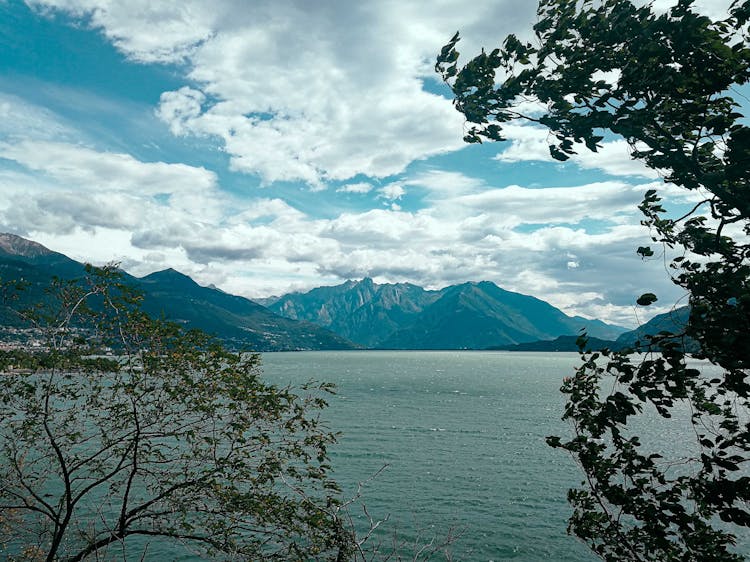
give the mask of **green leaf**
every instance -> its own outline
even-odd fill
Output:
[[[651,293],[644,293],[636,301],[638,305],[643,306],[648,306],[657,301],[658,300],[655,294]]]
[[[651,257],[655,254],[654,253],[653,250],[649,247],[639,246],[637,250],[637,254],[639,254],[642,258]]]

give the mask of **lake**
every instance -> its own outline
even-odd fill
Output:
[[[349,494],[386,464],[387,468],[364,487],[364,503],[375,520],[391,514],[380,537],[387,543],[396,532],[407,556],[432,538],[444,538],[452,529],[460,532],[460,539],[451,547],[454,561],[535,561],[548,559],[565,562],[597,560],[581,542],[565,533],[571,509],[566,499],[568,487],[580,485],[582,476],[571,457],[546,445],[545,436],[570,434],[570,427],[561,419],[565,398],[559,391],[564,376],[572,375],[581,361],[577,353],[541,353],[454,351],[347,351],[337,352],[264,353],[263,368],[267,379],[278,384],[299,384],[312,378],[336,383],[338,390],[325,414],[331,428],[343,433],[331,456],[336,476]],[[700,454],[689,449],[693,439],[689,408],[676,405],[671,421],[649,414],[631,424],[651,449],[679,457]],[[746,529],[738,538],[738,551],[750,555],[750,533]],[[691,364],[711,375],[714,367],[692,360]]]
[[[360,482],[364,482],[362,502],[375,520],[388,518],[374,538],[388,546],[395,541],[404,560],[411,560],[414,552],[434,539],[435,545],[448,536],[459,535],[451,548],[452,560],[470,562],[555,560],[561,562],[596,561],[585,546],[565,532],[571,509],[566,500],[567,489],[580,483],[582,476],[570,456],[545,444],[545,436],[570,434],[570,427],[560,420],[565,400],[559,390],[563,377],[572,375],[580,360],[576,353],[532,353],[449,351],[347,351],[268,353],[262,355],[264,379],[281,386],[297,386],[312,379],[337,384],[337,391],[323,415],[330,429],[341,432],[340,440],[330,451],[335,478],[342,484],[346,498],[354,495]],[[647,417],[634,424],[644,443],[650,443],[665,454],[697,454],[689,449],[690,411],[677,407],[671,421]],[[169,541],[133,541],[127,560],[137,561],[148,543],[148,560],[191,562],[202,560],[189,549]],[[750,533],[739,536],[739,552],[750,553]],[[356,521],[365,526],[361,503],[351,509]],[[431,560],[447,560],[443,555]]]
[[[462,535],[452,549],[456,560],[580,561],[594,559],[583,545],[564,531],[570,510],[566,500],[567,489],[581,480],[572,458],[545,445],[546,435],[568,433],[567,425],[560,420],[564,398],[558,391],[564,376],[571,375],[580,358],[574,353],[551,354],[495,352],[346,351],[337,352],[264,353],[263,368],[267,379],[278,384],[299,384],[311,378],[336,383],[338,391],[325,415],[332,428],[343,433],[331,455],[336,477],[352,495],[358,481],[364,481],[385,465],[389,467],[365,486],[363,500],[373,518],[391,517],[383,526],[386,534],[395,532],[408,543],[423,543],[434,537],[441,539],[453,528]]]

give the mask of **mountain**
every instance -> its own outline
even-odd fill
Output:
[[[317,288],[305,293],[291,293],[268,304],[271,310],[291,318],[314,322],[366,347],[398,349],[482,349],[493,346],[554,338],[561,335],[575,335],[584,327],[596,337],[614,338],[626,329],[600,322],[565,315],[562,311],[539,299],[505,290],[490,282],[468,283],[451,286],[439,291],[429,291],[412,284],[376,284],[367,277],[361,281],[349,281],[338,286]]]
[[[623,333],[614,341],[589,336],[586,350],[598,350],[606,348],[616,351],[637,348],[643,351],[648,345],[647,336],[657,335],[661,332],[667,332],[680,335],[684,330],[688,320],[690,311],[688,306],[684,306],[663,314],[658,315],[634,330]],[[489,349],[512,351],[578,351],[577,336],[561,336],[553,340],[540,340],[521,344],[494,346]],[[685,337],[682,343],[686,352],[696,354],[700,349],[696,341],[690,338]]]
[[[510,345],[491,347],[492,350],[515,351],[550,352],[578,352],[579,350],[577,343],[579,336],[569,335],[564,335],[552,340],[540,340],[532,342]],[[585,349],[588,351],[606,349],[604,348],[613,349],[614,342],[593,337],[588,337]]]
[[[79,277],[84,273],[84,266],[60,253],[54,252],[40,244],[12,234],[2,233],[0,237],[0,278],[3,282],[22,281],[25,285],[24,291],[14,292],[14,308],[23,309],[42,301],[46,298],[44,291],[54,275],[62,279],[69,279]],[[0,306],[0,326],[22,326],[24,322],[19,315],[15,313],[7,307]]]
[[[375,347],[395,331],[408,324],[427,306],[435,301],[440,294],[435,291],[427,291],[417,286],[406,283],[383,285],[376,284],[368,277],[359,282],[349,281],[337,286],[316,288],[304,294],[296,293],[283,296],[268,305],[271,310],[292,319],[309,321],[326,328],[352,341],[367,347]]]
[[[16,235],[5,233],[0,234],[0,253],[9,256],[15,256],[29,258],[35,258],[56,254],[53,252],[41,244],[28,240]]]
[[[228,294],[214,287],[202,287],[189,277],[170,268],[139,279],[122,272],[124,281],[141,289],[144,294],[144,309],[152,315],[159,316],[214,334],[233,346],[260,350],[313,349],[350,349],[356,347],[403,349],[476,349],[553,339],[563,335],[576,335],[584,327],[592,337],[613,339],[625,330],[599,321],[570,316],[540,299],[504,290],[490,282],[464,283],[433,292],[409,283],[377,284],[370,278],[264,300],[269,308],[245,298]],[[29,303],[44,297],[42,292],[54,274],[62,279],[79,277],[85,272],[82,264],[32,241],[4,233],[0,238],[0,275],[4,280],[23,279],[30,284],[22,298]],[[0,320],[6,324],[18,322],[18,318],[5,315]]]
[[[620,335],[616,340],[614,345],[614,349],[622,349],[628,347],[636,347],[637,343],[642,347],[648,345],[647,335],[655,335],[661,332],[668,332],[676,334],[680,334],[684,331],[689,319],[690,309],[687,305],[659,315],[657,315],[647,322],[635,330]],[[683,343],[685,347],[685,351],[692,353],[698,352],[700,348],[697,342],[691,338],[686,337]]]
[[[139,279],[123,272],[123,281],[142,290],[144,294],[143,310],[155,317],[164,317],[190,328],[197,328],[217,336],[231,346],[261,351],[311,349],[351,349],[357,347],[349,341],[314,324],[299,322],[280,316],[246,298],[228,294],[215,288],[202,287],[189,277],[172,269],[167,269]],[[85,271],[84,265],[34,242],[9,234],[0,234],[0,279],[5,280],[23,280],[28,285],[20,294],[20,307],[44,299],[44,291],[54,275],[64,280],[82,277]],[[2,307],[0,322],[4,325],[22,325],[21,318]]]
[[[342,337],[311,323],[295,321],[275,314],[264,307],[246,298],[229,294],[215,288],[200,286],[191,278],[172,269],[166,269],[136,280],[136,284],[145,294],[143,306],[145,311],[154,316],[163,314],[166,318],[189,327],[198,327],[206,332],[218,335],[228,343],[241,347],[245,346],[255,350],[334,349],[351,349],[357,347]]]
[[[24,278],[31,282],[44,281],[46,285],[52,273],[62,278],[67,278],[81,275],[85,266],[61,254],[50,250],[42,245],[15,235],[6,233],[0,233],[0,268],[3,280],[18,279],[18,275],[12,275],[13,272],[25,272],[32,276],[30,279],[28,275]]]

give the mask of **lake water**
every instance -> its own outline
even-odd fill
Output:
[[[331,454],[337,477],[352,494],[358,481],[364,481],[387,463],[388,467],[364,488],[364,502],[375,519],[391,514],[383,529],[412,544],[446,536],[452,527],[462,534],[451,550],[457,560],[580,561],[594,559],[584,546],[565,532],[569,508],[566,499],[567,489],[581,480],[571,457],[546,445],[546,435],[567,433],[567,426],[560,419],[565,398],[558,392],[563,377],[572,374],[579,355],[494,352],[346,352],[271,353],[262,355],[266,379],[281,384],[298,384],[312,378],[335,383],[339,387],[326,414],[330,426],[343,434]]]
[[[336,477],[351,495],[358,485],[385,465],[389,467],[364,487],[364,503],[375,520],[390,514],[383,533],[398,533],[400,541],[421,545],[433,538],[439,539],[455,528],[462,536],[452,547],[453,561],[587,561],[596,559],[581,542],[565,533],[571,509],[566,499],[568,487],[580,485],[582,476],[571,457],[546,445],[545,436],[569,434],[570,426],[560,420],[566,398],[559,392],[563,377],[572,375],[581,361],[577,353],[353,351],[343,352],[264,353],[263,366],[266,378],[278,384],[299,384],[311,378],[335,383],[339,388],[325,415],[332,428],[343,433],[331,455]],[[667,455],[685,456],[694,440],[688,408],[675,407],[672,420],[648,415],[633,425],[644,443]],[[750,555],[750,533],[746,529],[738,538],[738,551]],[[410,561],[415,547],[406,545],[401,549]],[[712,368],[694,361],[707,375]]]
[[[580,483],[582,477],[570,456],[545,444],[545,436],[569,434],[570,428],[560,420],[565,400],[559,390],[563,377],[571,375],[581,359],[574,353],[557,353],[374,351],[326,352],[267,353],[262,356],[264,379],[276,384],[297,386],[312,379],[336,383],[338,391],[323,414],[330,428],[341,433],[339,443],[330,451],[334,474],[348,496],[354,495],[358,484],[388,466],[364,486],[362,500],[375,520],[388,517],[376,539],[391,544],[395,533],[404,561],[431,539],[439,541],[452,533],[461,536],[452,546],[452,561],[531,561],[587,562],[595,559],[583,545],[565,531],[571,509],[566,500],[567,489]],[[688,447],[689,411],[676,411],[672,421],[642,419],[636,429],[645,442],[654,441],[659,450],[684,455]],[[147,560],[193,562],[201,560],[188,549],[167,541],[150,541]],[[739,536],[739,552],[750,553],[750,533]],[[139,560],[144,549],[135,543],[127,560]],[[361,517],[361,506],[354,506],[352,515]],[[437,555],[431,560],[447,560]]]

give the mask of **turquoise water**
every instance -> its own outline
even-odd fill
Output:
[[[405,554],[415,551],[413,545],[444,537],[453,529],[461,535],[452,548],[455,560],[581,561],[593,559],[585,547],[565,532],[569,510],[566,498],[567,489],[581,479],[571,458],[545,445],[546,435],[566,433],[567,427],[560,419],[564,399],[558,390],[563,376],[570,375],[579,360],[577,354],[553,354],[484,352],[316,352],[263,354],[265,378],[280,384],[304,382],[311,377],[336,383],[339,395],[332,397],[326,417],[331,427],[343,433],[332,453],[332,465],[350,495],[357,485],[387,464],[387,468],[364,487],[363,500],[373,518],[391,517],[384,525],[384,541],[391,542],[391,533],[398,533]]]

